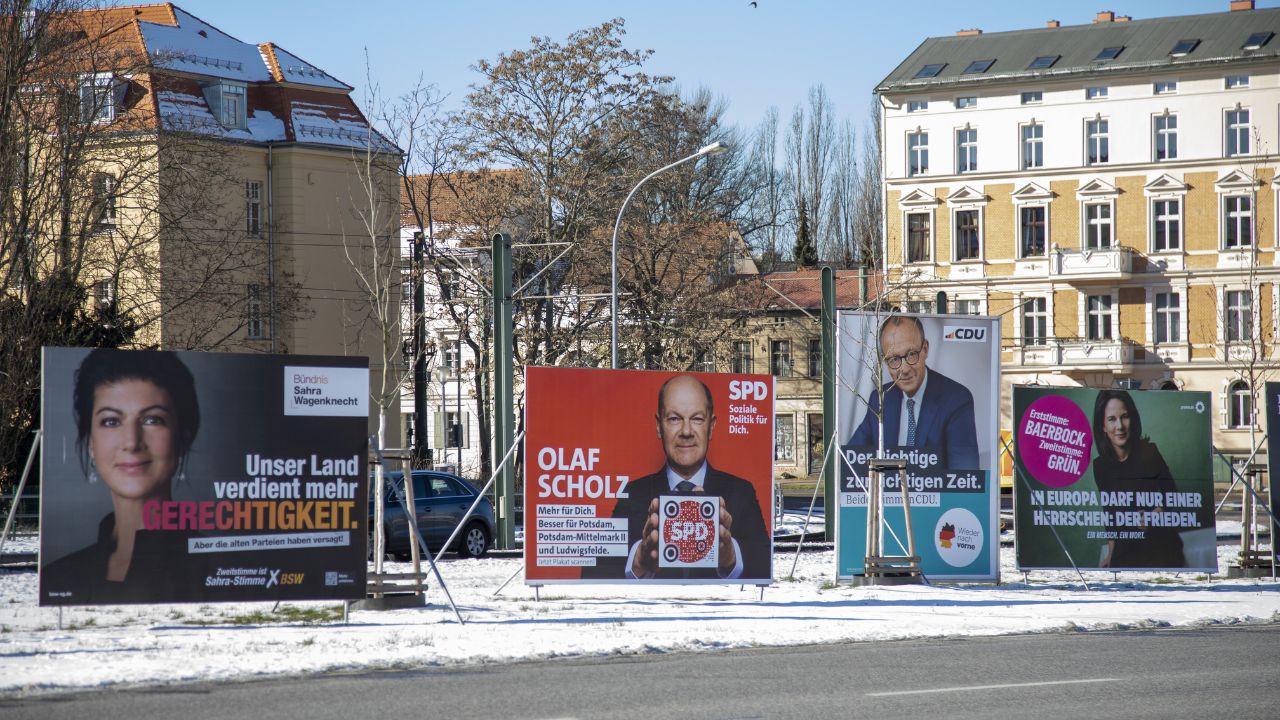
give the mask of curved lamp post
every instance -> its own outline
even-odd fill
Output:
[[[618,269],[617,257],[618,237],[621,221],[626,208],[633,196],[645,182],[662,173],[680,165],[697,159],[703,156],[725,153],[730,149],[727,144],[717,141],[701,148],[695,153],[662,167],[646,176],[634,187],[626,197],[616,219],[612,237],[612,258],[611,262],[612,274],[611,297],[611,368],[618,369]]]

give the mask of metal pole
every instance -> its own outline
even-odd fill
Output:
[[[414,448],[415,466],[431,468],[433,464],[433,453],[427,429],[429,425],[429,412],[427,390],[432,376],[427,368],[426,348],[425,291],[425,236],[420,232],[416,232],[413,239],[414,287],[413,305],[414,321],[413,351],[414,355],[414,421],[415,425]]]
[[[493,424],[492,457],[506,458],[516,447],[514,429],[514,370],[511,238],[509,234],[499,233],[492,237],[493,293]],[[500,473],[497,482],[496,498],[498,502],[495,510],[498,522],[496,546],[501,549],[512,549],[515,545],[515,477],[513,469],[504,462],[496,468]]]
[[[824,266],[821,271],[821,291],[822,295],[821,326],[822,381],[823,395],[823,435],[831,445],[838,445],[837,435],[836,396],[837,389],[836,374],[836,291],[834,270],[829,266]],[[838,464],[824,462],[825,470],[821,476],[825,488],[824,499],[826,510],[824,517],[824,529],[827,538],[835,538],[835,516]]]
[[[695,153],[662,167],[646,176],[628,193],[618,213],[612,234],[611,253],[611,368],[618,369],[618,271],[617,252],[619,229],[625,210],[631,199],[644,183],[663,172],[705,155],[721,153],[728,150],[728,146],[720,142],[716,142],[701,148]]]

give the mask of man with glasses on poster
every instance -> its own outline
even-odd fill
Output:
[[[953,470],[975,470],[980,468],[973,395],[966,387],[928,366],[929,347],[920,318],[895,314],[888,317],[881,326],[879,336],[880,356],[892,380],[871,394],[866,415],[849,442],[853,446],[878,446],[880,426],[885,427],[884,447],[920,447],[939,453],[938,467]]]

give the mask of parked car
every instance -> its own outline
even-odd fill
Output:
[[[479,492],[470,482],[456,475],[437,471],[413,471],[413,489],[418,526],[428,546],[434,553],[448,540]],[[409,557],[411,532],[406,513],[397,496],[396,488],[403,488],[403,471],[386,472],[384,516],[386,552],[399,557]],[[494,533],[495,515],[491,501],[485,496],[470,516],[451,549],[463,557],[481,557],[489,550]],[[369,553],[373,548],[374,506],[372,495],[374,485],[371,477],[370,484],[371,497],[369,505]]]

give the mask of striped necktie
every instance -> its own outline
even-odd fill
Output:
[[[914,398],[907,398],[906,402],[907,408],[907,435],[906,444],[909,446],[915,446],[916,442],[916,435],[917,425],[915,415],[915,402]]]

